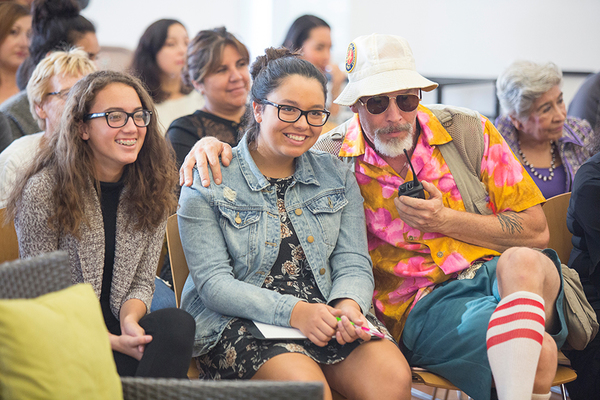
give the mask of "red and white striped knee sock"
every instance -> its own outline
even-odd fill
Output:
[[[511,294],[502,299],[491,316],[486,337],[488,357],[494,379],[499,400],[530,400],[532,396],[533,386],[544,335],[545,323],[544,301],[542,297],[534,293],[525,291],[520,291]]]

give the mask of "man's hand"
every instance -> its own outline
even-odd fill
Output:
[[[220,185],[222,178],[219,161],[219,155],[224,166],[228,166],[232,158],[232,151],[230,145],[220,141],[214,137],[210,136],[206,136],[197,142],[186,157],[180,169],[180,186],[191,186],[193,181],[193,168],[195,164],[197,166],[203,187],[208,187],[210,183],[208,168],[209,163],[213,176],[214,182]]]
[[[411,227],[427,233],[435,232],[464,242],[494,250],[501,253],[511,247],[518,246],[543,248],[547,245],[549,234],[545,216],[539,204],[518,212],[508,210],[500,213],[488,215],[481,215],[452,209],[444,206],[441,192],[432,183],[421,181],[425,189],[431,196],[426,200],[405,196],[401,196],[393,200],[401,219]]]
[[[411,227],[427,233],[436,232],[444,232],[444,224],[448,222],[448,214],[454,211],[444,206],[441,192],[432,184],[426,181],[421,181],[425,190],[431,196],[426,200],[405,196],[397,197],[394,202],[400,217],[403,221]]]

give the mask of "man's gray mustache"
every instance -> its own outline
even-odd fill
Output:
[[[395,132],[399,132],[406,131],[410,133],[412,130],[412,125],[408,123],[404,123],[406,124],[400,124],[392,126],[381,128],[375,130],[375,135],[383,135]]]

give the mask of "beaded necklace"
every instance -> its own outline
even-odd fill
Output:
[[[534,166],[530,164],[523,153],[521,149],[521,144],[520,140],[517,140],[518,146],[518,153],[522,160],[523,160],[523,164],[529,168],[532,174],[540,180],[546,181],[550,181],[553,179],[555,166],[555,142],[553,141],[550,142],[551,146],[550,151],[552,157],[551,164],[549,171],[549,176],[543,176],[536,170]]]

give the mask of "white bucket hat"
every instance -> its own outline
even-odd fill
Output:
[[[427,91],[433,90],[439,85],[425,78],[416,71],[414,56],[406,39],[395,35],[372,34],[367,36],[360,36],[348,46],[345,69],[349,76],[349,82],[334,102],[340,105],[351,106],[361,97],[370,96],[401,90],[417,88]]]

